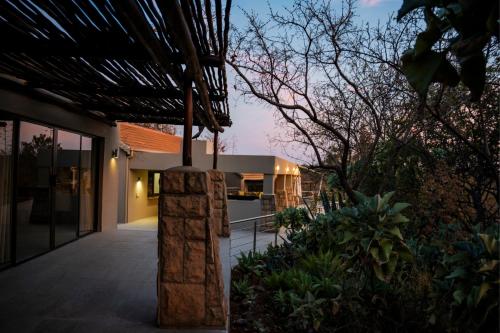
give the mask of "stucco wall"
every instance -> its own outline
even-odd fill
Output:
[[[259,199],[253,200],[229,200],[227,201],[229,221],[233,221],[260,216],[261,216],[261,203]]]
[[[128,207],[128,222],[136,221],[135,220],[158,215],[158,198],[148,198],[147,194],[148,188],[148,174],[147,170],[129,170],[129,175]]]
[[[112,150],[118,148],[119,140],[119,134],[117,128],[104,123],[73,112],[68,111],[51,103],[43,102],[27,96],[14,92],[8,90],[0,89],[0,110],[6,111],[23,117],[27,120],[37,121],[42,123],[99,137],[104,139],[102,182],[102,208],[100,217],[102,230],[107,230],[116,229],[117,222],[118,184],[118,160],[110,158]]]

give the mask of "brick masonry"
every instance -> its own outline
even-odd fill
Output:
[[[222,237],[230,237],[230,228],[228,215],[227,202],[227,196],[225,180],[225,176],[223,172],[216,170],[210,170],[206,173],[208,173],[210,180],[210,185],[212,193],[213,193],[212,198],[213,199],[212,203],[214,219],[216,234]]]
[[[227,214],[225,199],[225,186],[219,187],[221,176],[216,172],[204,172],[191,167],[179,167],[166,170],[162,175],[159,209],[158,249],[159,253],[157,286],[158,302],[157,318],[159,326],[165,328],[202,328],[225,329],[227,322],[227,305],[225,301],[221,264],[219,256],[219,235],[230,228],[224,226],[224,218]]]

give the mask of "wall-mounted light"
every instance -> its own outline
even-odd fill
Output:
[[[137,182],[140,182],[141,181],[141,177],[137,177]]]
[[[280,170],[280,166],[278,164],[276,167],[276,171],[279,171]]]
[[[112,156],[110,156],[114,159],[118,159],[119,155],[119,149],[113,149],[112,152]]]

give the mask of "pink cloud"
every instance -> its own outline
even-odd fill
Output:
[[[381,0],[361,0],[361,4],[368,7],[373,7],[379,5],[381,2]]]

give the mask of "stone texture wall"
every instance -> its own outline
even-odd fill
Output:
[[[224,297],[224,290],[219,252],[219,242],[213,217],[212,205],[215,203],[209,174],[191,167],[179,167],[163,171],[161,182],[161,192],[159,202],[159,220],[158,243],[159,258],[158,267],[158,323],[160,327],[169,328],[214,328],[222,329],[226,327],[227,315],[227,307]]]
[[[230,237],[230,228],[228,215],[227,202],[227,194],[226,189],[225,176],[224,172],[216,170],[209,170],[208,173],[210,180],[211,189],[212,197],[213,217],[215,229],[216,234],[221,237]]]

